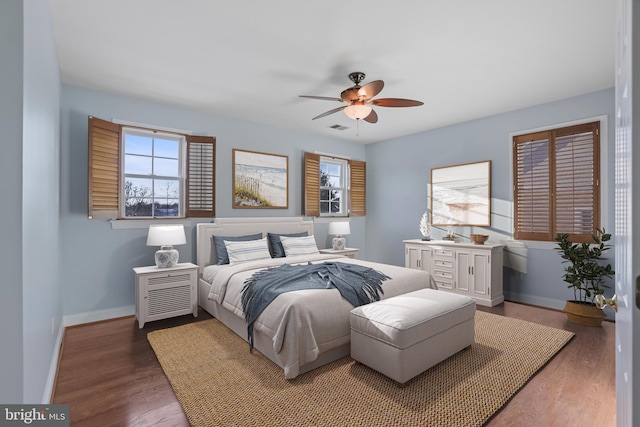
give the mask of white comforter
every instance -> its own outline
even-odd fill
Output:
[[[350,342],[350,331],[349,314],[354,307],[341,297],[338,289],[314,289],[288,292],[280,295],[265,309],[254,324],[254,331],[267,335],[272,341],[274,350],[284,368],[285,378],[291,379],[299,375],[299,367],[317,359],[319,354]],[[249,262],[231,265],[218,271],[214,277],[208,298],[216,301],[228,310],[243,318],[241,298],[244,281],[258,270],[284,264],[331,261],[350,263],[371,267],[392,278],[382,283],[384,294],[380,298],[387,298],[424,288],[437,288],[430,274],[424,271],[342,257],[320,254]]]

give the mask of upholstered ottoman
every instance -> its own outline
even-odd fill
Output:
[[[357,361],[374,369],[403,385],[412,378],[470,345],[474,342],[474,329],[475,301],[467,296],[431,289],[424,289],[357,307],[350,312],[351,338],[351,357]]]

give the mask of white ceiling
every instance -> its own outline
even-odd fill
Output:
[[[54,34],[63,83],[188,107],[220,115],[365,143],[378,141],[586,93],[614,86],[615,2],[604,0],[468,0],[446,1],[422,0],[332,0],[314,1],[292,0],[50,0]],[[424,102],[424,106],[408,108],[375,107],[380,120],[375,124],[350,120],[341,112],[313,121],[312,117],[341,105],[334,101],[303,99],[297,95],[337,96],[352,84],[347,75],[354,70],[366,73],[365,83],[380,79],[386,84],[379,96],[417,99]],[[328,128],[335,124],[350,127],[342,131]]]

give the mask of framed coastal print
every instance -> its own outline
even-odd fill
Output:
[[[261,208],[284,209],[288,208],[288,156],[233,149],[232,153],[233,177],[232,181],[233,189],[233,208]]]
[[[490,187],[491,161],[478,162],[431,169],[431,225],[441,226],[456,225],[490,226]]]

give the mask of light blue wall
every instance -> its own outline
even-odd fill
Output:
[[[419,221],[427,206],[427,185],[430,181],[430,168],[487,160],[491,160],[492,227],[486,230],[496,239],[510,239],[511,210],[512,196],[510,170],[509,133],[516,132],[604,115],[608,115],[608,180],[606,190],[609,194],[605,227],[609,231],[613,231],[614,147],[614,89],[609,89],[589,94],[507,113],[453,125],[418,134],[373,144],[367,146],[367,253],[370,260],[400,265],[404,265],[404,248],[402,240],[421,237],[418,228]],[[504,269],[505,298],[557,308],[573,297],[562,280],[563,266],[557,253],[552,249],[529,249],[526,255],[526,274],[509,268]],[[453,227],[454,232],[468,236],[470,228]],[[442,230],[434,230],[434,237],[442,237]],[[613,265],[613,248],[608,255]]]
[[[107,220],[87,220],[87,121],[89,115],[108,120],[116,119],[193,131],[197,134],[215,136],[217,141],[216,164],[216,213],[218,217],[302,216],[302,152],[316,150],[365,161],[365,146],[224,117],[168,105],[70,86],[63,84],[61,102],[61,133],[62,137],[61,160],[61,213],[63,258],[62,263],[62,275],[65,279],[64,294],[64,315],[72,315],[132,306],[134,302],[134,280],[133,267],[152,264],[155,248],[145,247],[147,228],[113,230]],[[289,157],[289,209],[232,209],[231,204],[232,148],[286,155]],[[178,247],[181,261],[195,261],[195,221],[185,221],[188,245]],[[348,239],[349,245],[365,249],[365,218],[351,218],[352,234]],[[317,223],[315,231],[320,248],[328,246],[327,223]]]
[[[0,353],[0,403],[22,403],[23,391],[23,378],[22,293],[22,129],[23,41],[23,9],[21,1],[2,1],[0,5],[0,99],[0,128],[3,137],[2,152],[0,159],[0,191],[3,196],[2,219],[0,227],[3,238],[3,249],[0,262],[2,298],[0,299],[0,340],[3,344]]]
[[[23,190],[23,236],[23,317],[24,341],[24,402],[41,402],[50,396],[42,396],[46,386],[52,387],[53,377],[48,377],[51,368],[55,368],[54,352],[62,317],[62,296],[59,270],[60,262],[59,205],[60,193],[60,121],[59,116],[60,94],[60,81],[48,0],[29,0],[24,2],[25,23],[24,30],[24,89],[23,170],[22,174]]]
[[[51,368],[55,360],[56,340],[62,317],[61,291],[59,277],[59,94],[60,84],[47,0],[12,1],[0,2],[0,127],[3,137],[3,154],[0,158],[0,189],[3,198],[2,221],[3,250],[0,265],[2,273],[2,297],[0,301],[0,341],[2,345],[0,356],[0,403],[41,403],[47,400],[53,378]]]

